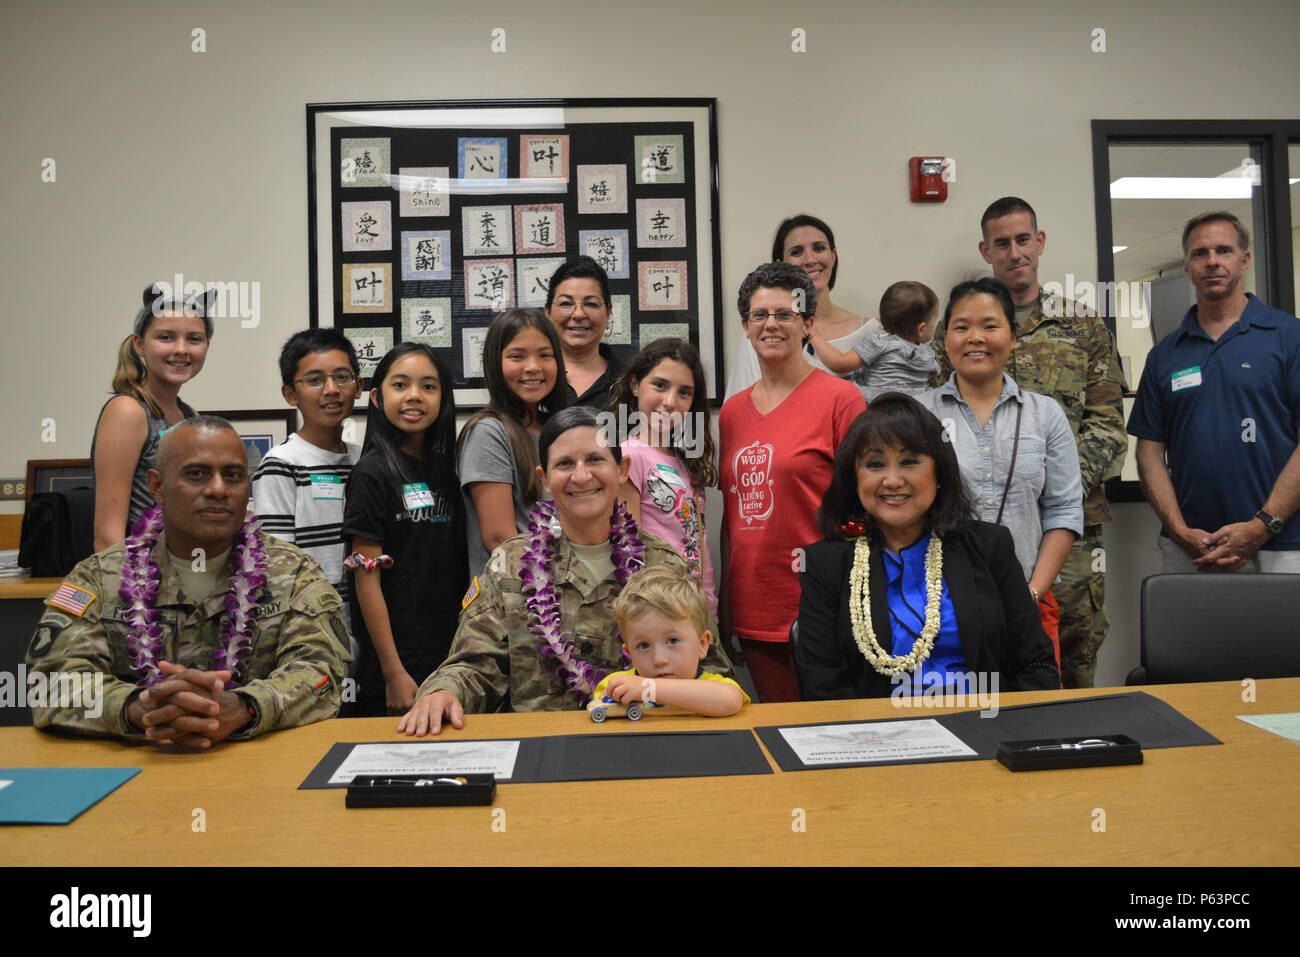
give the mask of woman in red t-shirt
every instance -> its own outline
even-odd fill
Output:
[[[737,637],[761,701],[799,700],[798,687],[788,643],[788,631],[798,612],[804,546],[821,539],[815,515],[833,475],[834,453],[855,418],[867,408],[857,387],[810,366],[803,351],[817,303],[815,287],[805,270],[787,263],[768,263],[757,268],[741,283],[738,299],[739,315],[760,363],[760,381],[726,401],[720,413],[721,485],[725,501],[721,628]]]

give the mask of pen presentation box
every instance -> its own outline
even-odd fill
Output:
[[[1099,736],[1025,740],[1004,742],[999,745],[997,760],[1012,771],[1027,771],[1072,768],[1079,768],[1143,764],[1142,749],[1138,742],[1125,734]]]
[[[346,807],[352,808],[455,806],[487,805],[491,803],[495,790],[495,774],[417,774],[413,775],[359,775],[347,786]]]

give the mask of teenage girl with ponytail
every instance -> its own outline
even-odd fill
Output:
[[[98,552],[123,540],[130,532],[139,517],[155,504],[147,486],[147,471],[154,467],[160,436],[166,429],[196,412],[179,398],[179,389],[202,369],[213,330],[209,298],[165,294],[157,285],[144,289],[143,304],[136,314],[133,333],[122,342],[112,383],[113,396],[103,405],[96,425],[90,453],[95,482],[94,550]]]

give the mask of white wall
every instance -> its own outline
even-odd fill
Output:
[[[1229,118],[1294,116],[1300,69],[1293,47],[1299,15],[1293,2],[1046,3],[943,0],[924,5],[929,25],[922,34],[915,3],[826,0],[810,7],[780,4],[533,2],[135,2],[9,2],[0,43],[0,171],[6,216],[0,235],[5,374],[0,377],[0,476],[21,475],[27,458],[84,457],[120,341],[146,281],[173,276],[262,284],[262,322],[258,328],[219,327],[205,371],[183,393],[196,408],[277,407],[275,355],[284,337],[307,324],[306,102],[557,96],[714,96],[719,102],[723,302],[767,251],[776,221],[800,209],[823,215],[835,227],[842,264],[835,302],[871,314],[884,287],[900,278],[921,279],[941,291],[981,264],[975,249],[980,212],[993,197],[1015,192],[1036,205],[1049,239],[1041,276],[1096,278],[1090,120],[1094,118]],[[1121,508],[1109,539],[1113,633],[1103,661],[1136,659],[1136,573],[1115,550],[1147,548],[1151,531],[1145,507]],[[947,205],[920,208],[907,202],[907,158],[932,153],[954,156],[958,174]],[[490,53],[490,29],[506,28],[508,53]],[[206,29],[207,53],[191,53],[191,29]],[[793,28],[806,30],[807,53],[790,52]],[[57,442],[41,443],[41,420],[55,418]],[[1106,53],[1090,52],[1092,29],[1106,30]],[[44,156],[58,163],[55,184],[40,179]],[[728,320],[726,355],[740,333],[738,320]]]

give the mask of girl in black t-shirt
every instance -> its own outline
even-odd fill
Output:
[[[350,565],[355,570],[351,622],[360,646],[355,702],[342,712],[350,717],[405,713],[413,703],[419,684],[445,659],[455,630],[466,576],[466,543],[454,455],[455,407],[451,376],[443,360],[426,345],[406,341],[389,351],[380,361],[373,379],[363,451],[347,486],[343,534],[351,537]]]

